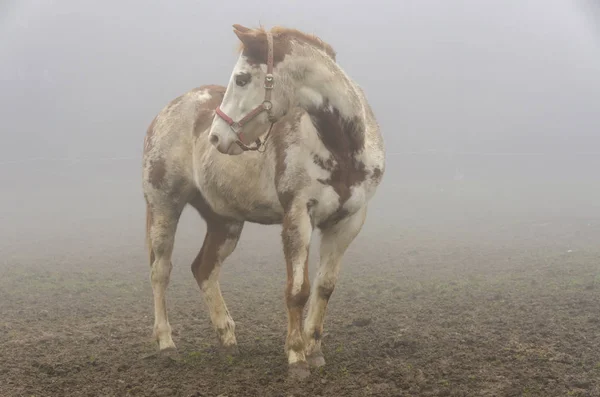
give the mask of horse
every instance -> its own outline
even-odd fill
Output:
[[[281,226],[281,238],[287,273],[285,300],[288,321],[284,351],[287,356],[289,376],[302,379],[310,375],[311,368],[326,365],[321,345],[326,309],[335,287],[344,253],[365,224],[368,204],[379,186],[385,171],[385,152],[379,125],[361,87],[351,79],[337,62],[336,53],[331,46],[316,36],[287,27],[249,28],[235,23],[233,30],[239,40],[239,54],[227,86],[205,85],[191,90],[173,100],[160,110],[147,129],[143,153],[143,190],[146,203],[146,238],[151,268],[150,278],[154,297],[154,321],[153,334],[160,352],[175,350],[164,297],[170,278],[175,231],[182,211],[189,203],[207,223],[203,246],[190,267],[201,291],[221,349],[228,354],[238,354],[235,325],[221,293],[219,281],[220,268],[236,247],[245,222]],[[309,246],[312,234],[319,231],[321,235],[319,267],[311,288],[308,275]],[[309,304],[305,320],[302,312]]]

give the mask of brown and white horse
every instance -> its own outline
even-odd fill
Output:
[[[361,88],[350,79],[336,61],[333,49],[318,38],[293,29],[276,27],[269,31],[234,25],[234,32],[242,42],[242,49],[227,87],[209,85],[192,90],[174,100],[162,109],[148,128],[143,155],[143,186],[147,207],[147,230],[155,311],[154,334],[161,351],[175,348],[167,315],[165,295],[172,267],[171,258],[178,220],[186,203],[197,209],[207,225],[204,243],[191,268],[203,295],[221,346],[228,352],[237,352],[235,325],[221,294],[218,278],[221,265],[235,248],[245,222],[282,225],[282,240],[287,272],[286,299],[288,323],[285,347],[291,375],[302,378],[309,374],[309,365],[322,366],[325,362],[321,348],[325,311],[335,286],[343,255],[364,224],[368,204],[381,181],[385,165],[383,142],[377,122]],[[321,232],[320,265],[311,290],[308,277],[309,243],[316,228]],[[308,301],[308,314],[303,322],[303,309]]]

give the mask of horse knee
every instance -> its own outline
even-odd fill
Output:
[[[318,286],[318,294],[319,298],[324,299],[322,300],[328,301],[333,293],[335,288],[335,284],[331,283],[324,283]]]
[[[152,266],[151,269],[151,281],[157,283],[164,283],[169,281],[171,271],[173,266],[171,260],[162,260],[159,257]]]
[[[293,291],[291,287],[288,287],[286,295],[287,304],[288,308],[295,308],[304,307],[309,298],[310,294],[310,284],[305,280],[302,284],[300,289],[296,292]]]

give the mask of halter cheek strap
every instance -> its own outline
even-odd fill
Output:
[[[229,125],[238,138],[236,142],[244,151],[254,150],[259,151],[259,149],[268,139],[272,129],[275,120],[272,114],[272,106],[271,97],[274,84],[273,69],[273,37],[271,33],[267,32],[268,55],[267,56],[267,72],[264,83],[265,95],[263,102],[244,116],[243,118],[236,122],[229,116],[218,106],[215,110],[217,115]],[[260,138],[256,139],[254,147],[247,146],[242,141],[243,126],[258,115],[264,111],[267,112],[268,117],[271,124],[264,142],[261,142]]]

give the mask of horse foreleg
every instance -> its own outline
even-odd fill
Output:
[[[334,290],[338,276],[343,255],[348,247],[362,229],[366,216],[366,206],[361,210],[342,220],[336,224],[322,231],[320,250],[320,262],[318,270],[310,296],[308,311],[304,329],[305,339],[307,343],[306,351],[308,363],[318,367],[326,364],[321,349],[321,340],[323,333],[323,325],[327,304]]]
[[[287,354],[290,374],[295,377],[304,378],[310,374],[305,355],[305,343],[302,330],[302,320],[303,310],[309,296],[310,286],[308,275],[308,265],[309,247],[313,228],[305,205],[297,205],[286,212],[283,220],[282,235],[283,247],[287,271],[287,282],[285,291],[288,320],[288,327],[285,348]]]
[[[224,352],[235,355],[238,351],[235,333],[235,324],[228,310],[220,290],[219,275],[221,265],[230,254],[234,251],[242,231],[243,223],[228,223],[208,220],[207,225],[207,231],[202,248],[192,264],[191,268],[195,278],[203,294],[210,316],[212,323]]]

